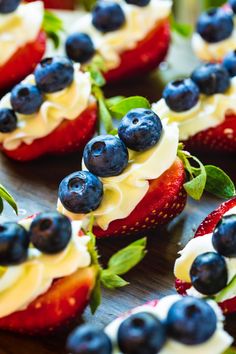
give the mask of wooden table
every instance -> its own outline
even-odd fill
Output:
[[[155,298],[174,293],[173,283],[174,279],[172,269],[178,252],[192,236],[194,231],[205,216],[223,201],[206,195],[200,203],[189,200],[185,211],[166,228],[152,232],[148,239],[148,253],[143,262],[125,277],[132,284],[115,292],[103,290],[103,301],[95,316],[91,316],[90,311],[86,310],[83,319],[102,327],[106,325],[122,312]],[[0,158],[0,180],[16,198],[20,208],[19,218],[40,211],[54,209],[56,204],[58,184],[64,176],[80,168],[80,157],[77,153],[68,157],[52,158],[47,158],[27,164],[15,163],[2,156]],[[0,333],[0,354],[64,354],[65,333],[48,338],[29,338],[6,333]],[[140,94],[145,95],[153,101],[159,98],[163,83],[160,79],[160,74],[155,73],[138,81],[108,89],[108,94]],[[177,76],[190,71],[195,62],[190,52],[185,50],[185,44],[180,43],[171,51],[169,71],[161,74],[162,79]],[[134,238],[118,238],[98,242],[102,263],[106,264],[108,257],[117,250],[131,242]],[[204,161],[216,163],[228,171],[236,183],[236,172],[235,157],[221,158],[212,156],[204,157]],[[236,316],[227,319],[227,326],[236,339]],[[15,220],[16,218],[10,208],[6,207],[4,214],[0,217],[0,221],[7,219]],[[181,65],[172,66],[174,62],[181,63]]]

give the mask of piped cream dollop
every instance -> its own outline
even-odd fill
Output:
[[[42,26],[43,19],[44,13],[44,7],[42,1],[37,1],[27,4],[21,4],[13,13],[7,14],[0,14],[0,53],[1,51],[0,60],[0,66],[3,66],[14,54],[18,49],[22,47],[28,43],[34,42],[37,37]]]
[[[190,271],[192,264],[196,257],[204,253],[209,252],[216,252],[212,244],[212,233],[201,236],[194,238],[188,242],[184,249],[179,252],[180,256],[175,262],[174,271],[175,277],[187,283],[191,283]],[[228,258],[224,257],[226,262],[228,273],[228,285],[232,280],[236,275],[236,258]],[[191,295],[197,297],[202,297],[206,296],[200,293],[192,286],[191,288],[187,290],[188,295]],[[236,206],[227,211],[224,216],[228,215],[232,215],[236,214]],[[227,300],[228,298],[221,298],[221,301]],[[236,296],[232,293],[232,297]]]
[[[170,15],[172,4],[172,0],[151,0],[147,6],[143,7],[128,4],[123,0],[114,0],[121,5],[125,15],[126,21],[124,25],[118,30],[106,33],[99,32],[92,24],[92,18],[91,14],[87,14],[81,18],[81,17],[72,25],[69,31],[70,33],[79,32],[84,32],[90,35],[94,43],[97,52],[101,55],[104,60],[106,69],[109,70],[118,67],[120,63],[120,54],[125,51],[135,48],[138,42],[146,37],[147,34],[151,31],[162,21]]]
[[[87,248],[87,245],[90,239],[88,236],[84,236],[78,237],[78,233],[81,228],[81,221],[74,221],[72,224],[72,238],[65,250],[55,255],[49,255],[43,254],[35,248],[30,248],[28,260],[20,265],[7,267],[6,270],[0,278],[0,318],[7,316],[17,311],[23,310],[40,295],[44,294],[50,287],[55,279],[72,275],[77,269],[88,267],[91,263],[91,258]],[[31,223],[31,219],[27,219],[19,223],[27,229],[28,229]]]
[[[176,158],[178,146],[179,136],[178,128],[175,123],[169,124],[164,120],[162,123],[163,125],[163,130],[161,139],[154,147],[144,152],[136,152],[129,149],[129,162],[127,167],[120,175],[107,178],[100,178],[103,184],[104,192],[103,199],[100,206],[93,213],[97,225],[104,230],[106,230],[111,222],[118,219],[126,218],[135,208],[144,197],[149,189],[149,180],[155,179],[159,177],[172,166]],[[58,210],[72,219],[79,219],[83,216],[68,212],[59,201],[58,204]]]
[[[75,69],[73,82],[70,86],[61,91],[44,95],[44,101],[37,113],[30,115],[17,114],[18,122],[17,129],[10,133],[0,133],[0,144],[3,144],[3,147],[8,150],[15,150],[23,143],[30,145],[35,140],[47,136],[59,126],[64,119],[69,120],[74,120],[88,107],[92,99],[91,92],[91,83],[90,74],[86,72],[81,72],[79,64],[75,64],[73,69]],[[0,100],[0,108],[11,108],[10,97],[10,93],[8,93]],[[35,84],[34,76],[30,74],[23,82]]]
[[[200,95],[199,102],[191,109],[187,111],[179,113],[172,111],[167,105],[163,98],[156,103],[153,104],[152,108],[155,113],[162,119],[168,118],[169,122],[175,122],[178,124],[180,132],[180,140],[183,141],[188,139],[198,133],[208,129],[213,128],[219,125],[224,122],[226,115],[232,113],[236,113],[236,78],[232,78],[230,88],[223,94],[216,94],[209,96],[204,95]]]
[[[208,301],[208,304],[212,307],[216,314],[218,320],[217,324],[217,328],[215,332],[211,338],[204,343],[197,345],[185,345],[172,339],[168,339],[164,346],[158,354],[189,354],[190,352],[193,354],[222,354],[226,349],[230,347],[233,342],[233,338],[224,330],[223,326],[223,322],[224,318],[220,309],[214,301]],[[172,295],[166,297],[162,299],[153,306],[148,304],[137,308],[131,312],[132,314],[142,312],[149,312],[158,318],[162,320],[166,320],[170,307],[176,302],[181,299],[181,295]],[[122,354],[117,346],[117,338],[118,330],[120,325],[130,314],[129,312],[127,315],[114,320],[111,324],[106,327],[105,331],[112,341],[114,347],[113,354]]]

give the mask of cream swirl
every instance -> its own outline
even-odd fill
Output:
[[[44,11],[43,1],[37,1],[32,3],[26,4],[21,4],[13,13],[7,14],[0,14],[0,49],[1,53],[0,60],[0,66],[3,66],[14,54],[18,49],[22,47],[28,43],[33,42],[37,37],[42,26]]]
[[[179,252],[180,256],[175,262],[174,273],[177,278],[185,282],[191,283],[190,272],[191,267],[196,257],[206,252],[218,252],[214,248],[212,242],[212,233],[203,236],[194,238],[188,242],[184,249]],[[228,285],[236,275],[236,258],[225,258],[228,272]],[[192,287],[187,290],[188,295],[199,297],[204,297],[204,295],[200,293]],[[227,211],[223,216],[236,214],[236,206]],[[223,301],[229,299],[228,297],[224,298],[224,297],[220,300]],[[236,296],[232,293],[232,297]]]
[[[135,48],[138,42],[146,37],[147,34],[157,26],[159,22],[165,19],[169,16],[171,10],[172,2],[171,0],[151,0],[147,6],[143,7],[128,4],[123,0],[114,0],[121,5],[125,15],[126,21],[124,25],[118,30],[106,33],[99,32],[92,24],[92,18],[91,13],[79,18],[71,27],[69,33],[80,32],[84,32],[90,35],[97,51],[104,59],[106,69],[109,70],[118,67],[120,63],[120,54],[125,51]]]
[[[7,267],[0,279],[0,318],[7,316],[13,313],[24,309],[40,295],[44,294],[50,287],[55,279],[68,276],[79,270],[77,269],[88,267],[91,263],[91,258],[87,248],[87,245],[90,239],[88,236],[84,236],[78,237],[78,233],[81,228],[81,222],[75,220],[72,224],[72,238],[66,249],[55,255],[49,255],[43,254],[35,248],[30,248],[28,260],[20,265]],[[27,229],[28,229],[31,223],[31,219],[27,219],[19,223]]]
[[[167,105],[164,99],[162,99],[156,103],[153,104],[152,108],[159,116],[162,119],[168,118],[169,122],[177,122],[180,132],[180,140],[184,141],[188,139],[198,133],[207,129],[216,127],[217,126],[224,122],[226,115],[233,112],[236,112],[236,78],[232,78],[230,88],[223,94],[216,94],[209,96],[201,95],[199,101],[197,105],[191,109],[185,112],[178,113],[171,110]]]
[[[197,345],[185,345],[181,343],[169,338],[166,342],[162,349],[157,353],[161,354],[189,354],[189,352],[196,354],[212,354],[214,351],[214,354],[222,354],[233,342],[233,338],[224,330],[223,326],[223,322],[224,318],[220,309],[213,301],[208,301],[208,304],[212,307],[216,314],[217,318],[217,328],[215,332],[211,338],[205,342],[201,344]],[[130,312],[132,313],[147,312],[152,314],[161,320],[165,321],[170,308],[173,304],[182,298],[180,295],[172,295],[163,298],[153,306],[154,305],[149,304],[141,306]],[[113,354],[121,354],[121,353],[117,346],[117,339],[118,329],[120,325],[130,314],[129,312],[128,314],[115,320],[109,325],[106,327],[105,331],[110,338],[114,346]]]
[[[136,152],[129,149],[129,161],[127,167],[120,175],[101,179],[104,189],[103,199],[100,206],[93,213],[97,225],[103,229],[106,230],[111,222],[118,219],[126,218],[135,208],[144,197],[149,189],[149,180],[155,179],[161,176],[164,172],[170,168],[176,159],[179,137],[178,129],[176,124],[168,124],[164,119],[163,124],[163,132],[160,141],[152,148],[144,152]],[[65,209],[59,201],[58,206],[59,211],[73,219],[79,219],[83,216],[70,213]]]
[[[17,129],[10,133],[0,133],[0,144],[2,143],[4,148],[8,150],[13,150],[18,148],[22,142],[30,145],[35,140],[46,136],[58,127],[64,119],[73,120],[77,118],[89,105],[91,98],[91,82],[89,73],[81,72],[79,64],[75,64],[74,80],[70,86],[61,91],[49,94],[45,94],[43,103],[37,113],[30,115],[17,114],[18,122]],[[10,93],[9,93],[3,97],[0,102],[0,108],[7,107],[11,108],[10,97]],[[34,84],[34,76],[30,74],[23,82]]]

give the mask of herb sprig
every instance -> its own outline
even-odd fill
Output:
[[[0,184],[0,214],[2,213],[4,206],[4,201],[5,201],[13,208],[17,215],[18,211],[18,208],[16,203],[14,199],[10,193]]]
[[[64,31],[63,21],[57,16],[53,13],[51,11],[45,10],[44,13],[43,24],[42,26],[47,35],[47,37],[51,39],[53,42],[56,49],[59,47],[60,43],[60,33]]]

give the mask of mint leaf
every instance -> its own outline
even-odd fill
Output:
[[[111,112],[114,113],[114,117],[118,118],[119,119],[126,115],[131,109],[141,108],[145,108],[149,109],[152,107],[151,106],[148,100],[145,98],[141,96],[131,96],[133,97],[129,97],[122,100],[111,107],[110,108]]]
[[[232,348],[227,349],[224,353],[225,354],[236,354],[236,348],[230,347]]]
[[[184,186],[185,189],[189,196],[196,200],[200,200],[204,191],[206,183],[206,173],[201,173],[200,175],[185,183]]]
[[[116,96],[106,99],[106,103],[109,108],[110,108],[115,105],[119,103],[126,98],[123,96]]]
[[[96,0],[80,0],[81,5],[85,8],[86,11],[91,11],[96,3],[98,1]]]
[[[44,15],[42,27],[44,31],[45,31],[48,37],[49,38],[53,41],[55,49],[56,48],[58,48],[60,43],[60,32],[64,32],[63,21],[52,12],[47,10],[44,10]]]
[[[191,36],[193,31],[193,27],[189,24],[185,23],[180,23],[175,20],[174,16],[171,16],[171,30],[181,36],[187,38]]]
[[[0,207],[0,213],[2,212],[3,208],[3,200],[4,200],[13,208],[17,215],[18,211],[17,205],[14,199],[8,191],[0,184],[0,200],[1,198]]]
[[[90,309],[92,314],[94,314],[99,306],[100,306],[101,302],[101,282],[100,276],[101,272],[99,270],[98,275],[96,280],[96,284],[91,294],[90,301],[89,306],[90,304]]]
[[[0,215],[2,213],[4,205],[3,204],[3,200],[0,196]]]
[[[217,167],[212,165],[206,165],[205,167],[207,175],[206,187],[205,188],[207,191],[221,198],[229,199],[230,198],[234,196],[235,196],[235,186],[233,182],[230,178],[224,171]]]
[[[104,286],[109,289],[113,289],[121,287],[123,287],[129,284],[128,282],[127,282],[122,278],[109,270],[104,270],[101,275],[101,281]]]
[[[100,88],[98,87],[94,87],[93,90],[93,92],[96,98],[97,98],[99,109],[99,113],[100,129],[98,130],[101,130],[101,123],[103,124],[106,131],[108,133],[113,130],[113,126],[112,117],[106,105],[106,102],[102,92]]]

